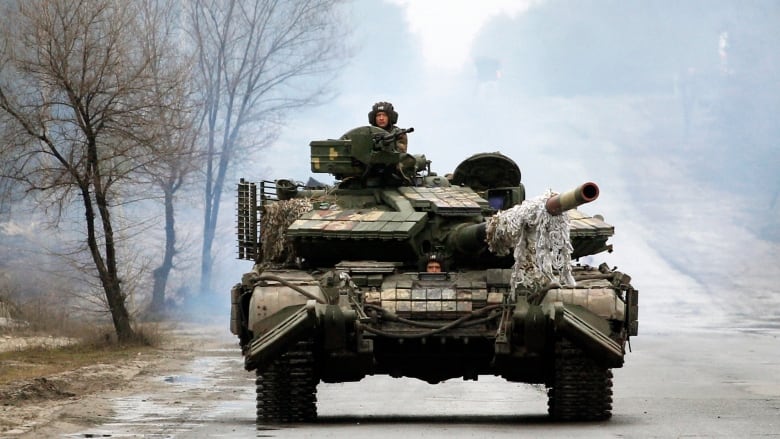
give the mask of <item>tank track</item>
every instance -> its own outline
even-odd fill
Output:
[[[311,341],[301,341],[262,372],[258,369],[256,373],[256,416],[257,424],[300,423],[316,421],[317,414],[316,399],[316,390],[319,379],[316,374],[315,364]]]
[[[612,370],[599,365],[584,354],[581,350],[565,340],[560,340],[556,345],[554,373],[552,379],[552,384],[548,389],[548,413],[554,419],[564,421],[596,421],[605,420],[611,418],[612,400]]]

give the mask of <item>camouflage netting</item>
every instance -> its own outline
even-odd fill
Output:
[[[267,262],[288,263],[294,260],[296,256],[290,242],[286,239],[285,234],[288,227],[297,219],[302,215],[312,209],[311,201],[307,199],[290,199],[292,200],[279,201],[266,205],[261,219],[261,234],[260,239],[263,244],[262,249],[262,261]]]
[[[545,195],[526,201],[488,219],[487,228],[487,241],[490,251],[499,255],[506,255],[514,247],[514,262],[512,278],[512,292],[518,285],[534,291],[544,287],[550,282],[558,282],[563,285],[575,285],[570,266],[572,247],[569,234],[569,217],[565,214],[554,216],[548,213],[545,207],[546,200],[554,194],[549,190]]]

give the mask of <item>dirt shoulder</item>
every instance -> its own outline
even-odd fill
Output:
[[[110,404],[104,403],[111,397],[125,393],[151,389],[160,384],[152,378],[175,373],[185,368],[197,354],[199,350],[217,342],[208,335],[216,332],[205,327],[179,324],[166,328],[159,347],[128,349],[117,355],[104,356],[96,363],[79,365],[68,371],[50,374],[43,367],[41,374],[34,373],[24,379],[12,381],[0,386],[0,437],[37,437],[59,435],[75,432],[96,424],[111,415]],[[0,367],[11,367],[8,359]]]

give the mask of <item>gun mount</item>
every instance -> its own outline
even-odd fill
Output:
[[[400,185],[409,180],[407,172],[410,176],[429,165],[424,156],[415,156],[401,152],[396,143],[401,136],[413,132],[414,127],[389,133],[381,128],[370,126],[356,128],[346,133],[338,140],[312,141],[310,145],[311,149],[311,171],[315,173],[330,173],[340,181],[360,179],[364,186]]]

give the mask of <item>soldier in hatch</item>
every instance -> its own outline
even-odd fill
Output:
[[[442,272],[442,266],[436,254],[432,254],[429,258],[426,267],[426,272],[435,273]]]
[[[394,109],[392,103],[388,102],[378,102],[373,105],[371,110],[368,114],[369,123],[372,125],[383,129],[390,133],[401,129],[395,125],[398,119],[398,114]],[[398,149],[402,152],[407,153],[408,139],[406,134],[402,134],[396,142]]]

